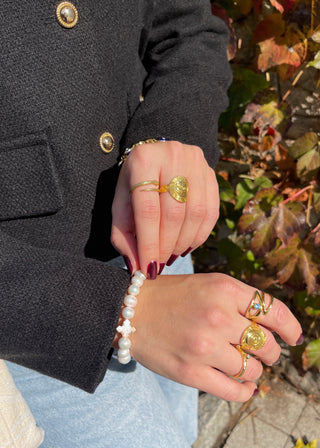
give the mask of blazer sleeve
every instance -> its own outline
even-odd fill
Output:
[[[0,231],[0,293],[1,301],[0,324],[0,357],[64,381],[92,393],[104,377],[112,351],[111,346],[113,340],[124,295],[129,283],[130,276],[126,271],[112,267],[96,260],[72,256],[61,252],[34,247],[20,242]]]
[[[169,140],[175,140],[188,144],[200,146],[204,151],[208,162],[213,166],[217,161],[219,154],[217,143],[217,124],[220,113],[227,107],[227,89],[231,80],[231,73],[226,54],[228,33],[223,22],[211,14],[209,0],[173,0],[169,1],[155,0],[153,20],[149,30],[142,58],[147,74],[144,86],[144,100],[137,108],[130,121],[124,140],[124,147],[129,147],[136,142],[144,139],[164,137]]]

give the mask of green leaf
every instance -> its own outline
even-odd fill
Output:
[[[314,149],[301,156],[298,160],[296,168],[297,174],[299,178],[300,178],[302,182],[306,182],[314,180],[316,177],[320,167],[320,155],[317,149]]]
[[[311,37],[312,40],[317,43],[320,43],[320,24],[314,31]]]
[[[264,76],[253,72],[252,70],[235,66],[233,73],[233,81],[228,91],[229,101],[229,107],[220,115],[219,124],[222,129],[227,132],[236,132],[236,123],[239,122],[247,105],[252,101],[256,93],[266,89],[269,85]]]
[[[320,51],[318,51],[315,56],[313,60],[314,61],[309,62],[307,65],[308,67],[311,66],[319,70],[320,70]]]
[[[303,367],[306,371],[307,370],[312,367],[316,367],[319,371],[320,373],[320,339],[316,339],[316,340],[310,342],[307,346],[302,356]]]
[[[297,139],[293,145],[288,149],[289,153],[289,155],[295,159],[297,159],[303,155],[304,154],[318,147],[319,141],[317,134],[313,132],[308,132],[303,136]]]
[[[238,210],[242,209],[246,205],[247,201],[253,197],[259,191],[264,188],[272,187],[272,182],[267,178],[263,176],[257,178],[253,181],[249,179],[243,179],[237,184],[236,189],[236,202],[235,209]]]
[[[228,202],[233,199],[234,195],[232,187],[228,181],[224,179],[221,175],[217,174],[217,179],[219,187],[220,199]]]
[[[306,291],[298,291],[294,296],[294,303],[299,307],[305,310],[306,313],[310,316],[316,316],[320,315],[320,295],[308,295]]]

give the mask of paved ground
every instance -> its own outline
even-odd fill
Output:
[[[244,404],[234,403],[228,403],[206,394],[200,395],[199,404],[200,409],[199,418],[199,438],[192,448],[293,448],[297,439],[301,437],[307,443],[319,437],[318,447],[320,448],[320,375],[314,375],[309,372],[304,377],[300,377],[292,365],[281,366],[267,372],[260,382],[260,394]]]

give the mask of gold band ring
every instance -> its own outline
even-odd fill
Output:
[[[240,371],[235,375],[232,377],[236,379],[242,376],[245,372],[247,365],[247,361],[250,357],[249,353],[248,355],[244,350],[242,350],[241,346],[237,345],[233,345],[239,352],[241,354],[242,360],[242,366]]]
[[[253,322],[252,323],[252,324],[246,328],[241,337],[241,340],[240,345],[242,349],[247,350],[257,350],[262,349],[266,342],[266,336],[262,329],[261,329],[257,323]]]
[[[130,193],[131,193],[137,188],[141,186],[152,184],[157,185],[158,187],[159,183],[157,180],[146,180],[148,181],[144,181],[136,184],[130,189]],[[145,191],[144,189],[143,191]]]
[[[269,312],[272,307],[274,301],[274,297],[270,294],[268,294],[270,297],[270,302],[268,306],[269,307],[266,307],[265,300],[265,293],[263,292],[260,293],[258,290],[256,290],[252,299],[246,312],[245,317],[249,319],[255,319],[261,315],[261,312],[264,316],[265,315]]]
[[[169,184],[164,185],[159,188],[155,188],[145,189],[141,191],[155,191],[159,193],[163,193],[167,192],[176,200],[183,203],[188,201],[187,200],[188,190],[189,188],[187,179],[183,176],[177,176],[173,178]]]

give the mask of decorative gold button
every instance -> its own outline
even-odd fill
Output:
[[[74,5],[72,3],[68,2],[63,2],[59,3],[56,9],[56,16],[59,23],[62,27],[69,28],[73,28],[76,24],[78,20],[78,12]]]
[[[106,132],[100,136],[100,146],[103,152],[108,153],[110,153],[113,149],[115,145],[114,139],[112,135],[110,133]]]

